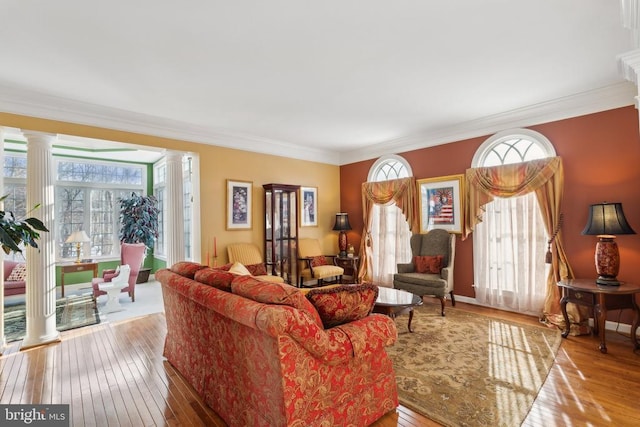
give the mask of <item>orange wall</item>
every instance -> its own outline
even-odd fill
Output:
[[[612,202],[622,202],[625,214],[631,226],[640,234],[640,145],[638,112],[633,106],[598,113],[529,127],[548,137],[563,160],[565,175],[565,189],[563,206],[564,218],[563,231],[567,254],[577,278],[595,277],[594,256],[596,237],[580,235],[587,221],[588,205],[605,201]],[[464,173],[471,165],[472,158],[476,150],[489,135],[399,154],[408,160],[417,179]],[[351,223],[354,229],[348,236],[351,242],[359,242],[363,225],[360,189],[360,184],[366,180],[369,169],[375,159],[342,166],[340,171],[341,187],[341,210],[349,213]],[[473,271],[472,236],[464,241],[457,240],[455,276],[455,293],[464,296],[475,297],[473,287]],[[620,280],[640,283],[640,235],[624,235],[617,238],[621,256]]]

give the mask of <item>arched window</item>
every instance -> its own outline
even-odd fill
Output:
[[[371,228],[372,254],[372,272],[374,282],[391,287],[393,283],[393,278],[399,262],[407,262],[412,258],[409,243],[411,232],[403,212],[393,203],[388,205],[374,205],[371,214],[372,219]],[[376,182],[411,177],[412,173],[411,167],[403,157],[396,155],[385,155],[377,160],[370,169],[368,176],[368,182]]]
[[[535,194],[532,192],[523,196],[508,198],[497,198],[486,206],[482,221],[474,229],[474,283],[477,302],[497,308],[533,314],[540,314],[544,303],[547,276],[544,256],[546,252],[547,234]],[[517,163],[555,156],[555,150],[549,140],[540,133],[526,129],[515,129],[498,133],[486,140],[477,150],[472,161],[472,167],[487,167]]]
[[[371,167],[368,176],[368,182],[377,182],[401,178],[406,178],[412,176],[412,171],[410,166],[406,160],[402,157],[397,155],[386,155],[379,158]]]

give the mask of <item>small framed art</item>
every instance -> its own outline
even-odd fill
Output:
[[[300,187],[300,195],[301,201],[300,205],[301,211],[301,226],[318,226],[317,217],[317,187]]]
[[[227,230],[239,230],[252,228],[252,182],[231,180],[227,180],[227,221],[226,226]]]
[[[435,228],[441,228],[453,233],[462,233],[463,195],[463,190],[464,174],[417,180],[420,218],[420,233],[425,233]]]

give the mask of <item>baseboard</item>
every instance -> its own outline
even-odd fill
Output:
[[[629,324],[622,323],[610,321],[606,321],[605,325],[605,329],[608,330],[615,331],[627,334],[630,334],[631,330],[631,325]],[[475,298],[472,298],[464,296],[459,296],[454,294],[456,302],[459,301],[465,303],[486,307],[495,308],[488,305],[478,303]],[[593,328],[594,322],[593,317],[589,319],[589,323]],[[533,316],[537,316],[537,314],[531,313],[523,313],[528,314]],[[499,309],[497,310],[510,311],[512,310]]]

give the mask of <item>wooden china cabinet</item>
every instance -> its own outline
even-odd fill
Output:
[[[299,222],[299,204],[298,197],[300,185],[274,184],[264,184],[265,240],[265,262],[269,274],[276,275],[283,277],[286,283],[296,285],[298,272],[297,263],[298,232]]]

